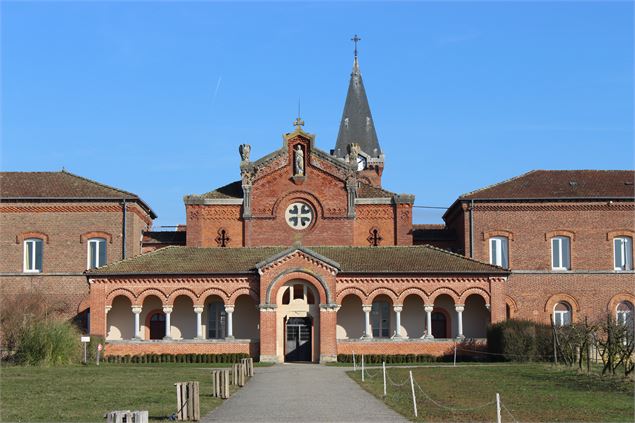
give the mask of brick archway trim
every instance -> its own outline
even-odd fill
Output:
[[[561,301],[567,302],[571,306],[574,313],[579,313],[580,308],[577,300],[573,296],[563,293],[560,293],[552,295],[545,304],[545,308],[544,311],[550,314],[553,313],[553,308],[555,304]]]
[[[112,243],[112,235],[109,233],[101,231],[90,231],[92,232],[87,232],[80,235],[80,243],[84,243],[87,240],[93,238],[102,238],[107,239],[108,243]]]
[[[506,296],[505,299],[505,303],[510,307],[510,311],[514,314],[518,312],[518,309],[516,301],[511,297],[510,296]]]
[[[337,294],[337,301],[340,306],[342,302],[345,297],[349,295],[353,295],[357,297],[361,300],[363,304],[367,297],[366,293],[360,288],[356,287],[349,287],[344,289]]]
[[[615,315],[617,306],[620,302],[626,301],[630,302],[635,307],[635,295],[630,293],[622,292],[622,293],[615,294],[607,304],[607,312],[615,319]]]
[[[613,238],[621,236],[627,236],[633,238],[635,237],[635,231],[634,231],[626,229],[622,230],[617,230],[611,231],[607,233],[607,241],[611,241]]]
[[[499,237],[499,236],[508,238],[510,242],[514,240],[513,236],[513,232],[508,231],[504,230],[494,230],[492,231],[488,231],[483,233],[483,240],[486,241],[490,238],[495,237]]]
[[[250,297],[258,304],[260,299],[256,291],[250,288],[242,287],[244,288],[239,288],[233,291],[229,297],[227,303],[228,304],[235,304],[236,299],[241,296],[243,295],[247,295]]]
[[[467,298],[472,295],[477,295],[483,298],[486,304],[490,304],[491,299],[490,298],[490,294],[485,290],[481,288],[474,287],[466,289],[462,292],[459,298],[459,303],[464,305]]]
[[[121,296],[127,297],[130,301],[132,306],[136,303],[136,299],[135,294],[131,291],[125,288],[118,288],[109,292],[106,297],[106,306],[112,306],[113,301],[116,297]]]
[[[167,296],[164,292],[158,289],[154,288],[147,288],[140,292],[137,296],[135,301],[136,305],[142,306],[147,297],[152,296],[156,296],[161,300],[162,304],[166,303]]]
[[[266,304],[271,304],[271,295],[274,287],[281,282],[286,282],[285,278],[290,274],[295,273],[303,274],[308,276],[308,282],[312,282],[315,286],[315,280],[319,284],[322,289],[322,292],[325,296],[326,303],[333,304],[333,297],[328,285],[321,276],[314,273],[306,269],[298,268],[292,268],[284,271],[275,278],[272,281],[268,286],[266,291],[265,300]]]
[[[460,296],[457,292],[450,288],[442,287],[438,288],[432,292],[429,296],[429,298],[430,304],[434,304],[434,303],[439,295],[445,294],[451,297],[453,300],[455,304],[460,304],[459,301]]]
[[[37,238],[42,240],[47,244],[49,244],[49,236],[46,234],[42,232],[32,231],[28,231],[30,232],[25,232],[21,233],[16,236],[16,244],[20,244],[21,243],[25,240],[31,238]]]
[[[366,300],[366,304],[372,304],[376,297],[380,295],[385,295],[389,297],[394,305],[399,304],[397,303],[398,297],[395,291],[389,288],[376,288],[370,292]]]
[[[229,304],[229,300],[230,296],[227,292],[220,288],[216,287],[209,287],[202,291],[201,293],[194,302],[196,304],[205,304],[208,297],[213,296],[217,296],[221,298],[224,304]]]
[[[561,236],[568,237],[572,240],[570,241],[575,241],[575,234],[573,231],[565,230],[554,230],[556,231],[552,231],[545,233],[545,241],[548,241],[553,238],[557,236]]]
[[[194,305],[196,305],[198,299],[196,294],[193,290],[186,288],[178,288],[170,293],[167,297],[166,301],[166,305],[173,305],[176,298],[180,296],[185,296],[191,299]]]
[[[429,303],[429,297],[423,289],[416,287],[412,287],[406,289],[398,295],[397,301],[401,304],[403,304],[406,298],[412,295],[419,297],[423,301],[424,305]]]

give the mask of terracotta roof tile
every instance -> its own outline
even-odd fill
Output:
[[[535,170],[496,184],[460,196],[461,200],[478,199],[526,199],[591,198],[635,198],[634,187],[635,171],[631,170]]]
[[[342,273],[469,273],[492,274],[506,274],[507,270],[430,246],[368,247],[306,247],[314,252],[340,264]],[[289,247],[221,248],[203,248],[170,246],[153,252],[110,264],[104,267],[86,272],[90,276],[113,274],[213,274],[254,273],[256,264],[264,261],[284,251]]]
[[[143,233],[143,234],[142,244],[147,245],[162,244],[179,245],[186,245],[186,231],[147,231]]]
[[[396,194],[392,192],[363,183],[360,184],[357,190],[357,198],[391,198]]]

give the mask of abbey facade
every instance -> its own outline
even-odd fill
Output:
[[[154,232],[149,229],[155,213],[137,196],[63,172],[34,176],[21,173],[3,173],[3,181],[13,181],[0,187],[0,217],[4,228],[1,241],[0,295],[6,296],[38,286],[70,302],[71,313],[84,313],[91,334],[106,337],[106,354],[246,352],[265,361],[334,361],[338,354],[445,354],[458,338],[483,342],[488,324],[514,317],[564,324],[611,315],[627,323],[633,317],[633,239],[635,235],[633,171],[534,171],[461,196],[446,211],[443,225],[413,224],[414,196],[383,189],[384,160],[356,57],[335,147],[327,152],[316,147],[315,136],[304,131],[301,119],[296,119],[294,131],[283,135],[281,148],[261,158],[252,158],[250,145],[239,145],[241,179],[203,194],[185,196],[186,224],[176,232]]]

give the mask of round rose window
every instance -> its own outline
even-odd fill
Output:
[[[314,219],[313,211],[311,207],[307,204],[303,202],[298,201],[290,204],[287,208],[285,214],[285,218],[288,225],[292,228],[297,230],[301,230],[305,229],[310,226]]]

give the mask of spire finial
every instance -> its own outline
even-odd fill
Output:
[[[294,122],[294,127],[295,125],[297,129],[299,129],[304,125],[304,121],[301,118],[301,108],[300,97],[298,100],[298,114],[296,119]]]
[[[361,42],[361,38],[356,34],[355,34],[351,41],[353,41],[355,46],[354,51],[354,58],[357,59],[358,54],[357,45],[360,40]]]

